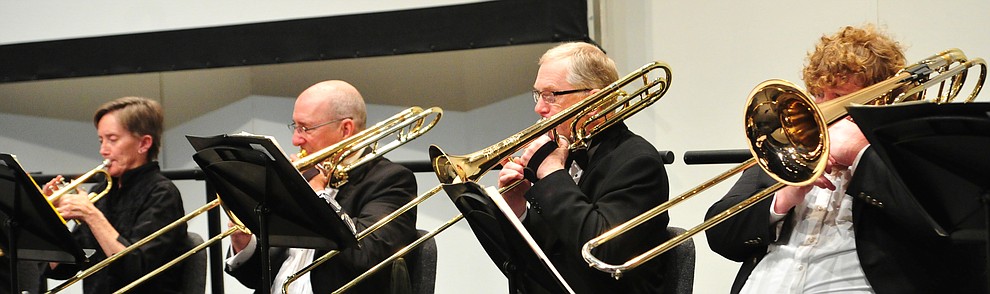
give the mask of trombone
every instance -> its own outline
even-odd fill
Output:
[[[332,184],[339,185],[346,183],[347,173],[358,165],[363,164],[424,134],[435,126],[442,114],[442,109],[435,107],[426,110],[413,106],[377,124],[339,142],[297,160],[293,164],[299,171],[315,167],[325,173],[334,175],[339,179]],[[219,197],[212,201],[135,243],[114,255],[85,270],[48,292],[55,293],[64,289],[70,285],[89,276],[107,266],[119,257],[127,254],[153,239],[158,237],[193,218],[222,204]],[[238,231],[249,232],[245,226],[231,213],[225,210],[231,220],[235,222],[235,226],[205,242],[121,289],[117,293],[127,291],[212,244]],[[370,148],[371,150],[352,162],[347,163],[343,162],[355,153]],[[396,135],[395,141],[379,146],[378,141],[390,135]]]
[[[381,155],[411,140],[432,128],[442,116],[442,109],[435,107],[425,110],[415,107],[415,109],[411,108],[398,115],[407,116],[416,115],[408,120],[416,119],[415,124],[408,123],[395,125],[391,128],[401,130],[397,135],[400,140],[391,142],[384,149],[368,153],[363,159],[353,163],[350,168],[344,168],[317,162],[309,158],[318,158],[326,149],[311,155],[304,156],[295,162],[297,169],[303,170],[313,166],[322,171],[331,171],[338,180],[334,184],[344,184],[339,179],[346,181],[346,171],[356,166]],[[419,196],[392,212],[355,235],[358,242],[389,223],[441,190],[439,186]],[[331,250],[318,258],[302,269],[288,277],[282,285],[282,292],[287,294],[289,285],[316,268],[339,254],[340,250]],[[353,149],[332,158],[344,159],[352,153],[360,150]],[[424,124],[424,118],[433,114],[437,115],[430,123]],[[364,141],[376,142],[381,137],[374,137]],[[408,131],[404,131],[407,125],[410,125]],[[371,154],[376,154],[372,158]]]
[[[224,207],[223,209],[230,219],[234,224],[234,226],[225,231],[198,245],[167,263],[114,292],[115,294],[124,293],[131,290],[142,283],[150,279],[164,271],[192,256],[215,243],[239,231],[247,234],[251,233],[241,221],[234,214]],[[194,211],[186,221],[191,218],[208,211],[222,204],[218,194],[216,199]]]
[[[294,167],[300,171],[315,167],[322,172],[337,180],[330,184],[335,187],[339,187],[346,183],[350,170],[381,156],[393,150],[426,133],[436,125],[442,116],[443,110],[438,107],[423,109],[417,106],[413,106],[369,128],[328,147],[308,155],[303,152],[302,157],[293,162]],[[347,159],[369,148],[371,150],[352,162],[348,162]],[[383,145],[379,146],[379,141],[391,135],[395,135],[395,140]]]
[[[569,149],[573,150],[586,148],[590,139],[605,129],[629,117],[659,100],[668,90],[672,75],[670,68],[666,63],[656,61],[645,65],[594,94],[548,118],[540,121],[500,142],[473,153],[462,156],[447,155],[437,146],[430,146],[430,155],[433,168],[442,184],[448,184],[464,181],[475,181],[492,169],[503,159],[523,148],[529,142],[568,120],[573,119],[570,125],[572,136]],[[426,234],[352,280],[332,293],[342,293],[396,259],[405,255],[413,249],[463,219],[463,214],[458,214],[436,229]],[[443,185],[439,185],[410,202],[418,204],[441,190]],[[622,89],[641,78],[644,86],[633,89],[628,93]],[[510,190],[522,182],[518,181],[499,189],[499,193]],[[655,70],[661,70],[663,75],[651,80],[648,75]]]
[[[760,84],[749,94],[745,116],[745,129],[753,158],[634,218],[585,243],[581,250],[582,256],[591,267],[610,274],[618,280],[625,271],[631,270],[684,242],[691,237],[758,203],[786,185],[801,186],[810,184],[822,175],[828,158],[829,147],[828,126],[847,115],[846,106],[854,104],[872,104],[885,105],[923,98],[927,89],[939,83],[938,97],[933,100],[937,103],[949,103],[958,95],[966,78],[969,67],[980,65],[981,71],[976,85],[965,102],[970,102],[975,99],[985,81],[987,68],[985,60],[978,58],[968,60],[960,49],[950,49],[929,57],[900,71],[893,77],[850,94],[819,104],[814,103],[811,95],[789,82],[781,80],[769,80]],[[609,264],[602,261],[592,254],[591,250],[666,211],[675,205],[748,168],[757,164],[778,182],[738,204],[706,220],[701,224],[620,265]],[[945,81],[952,78],[946,90]]]

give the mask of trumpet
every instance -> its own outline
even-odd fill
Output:
[[[616,124],[658,101],[668,90],[672,74],[669,66],[665,63],[656,61],[645,65],[594,94],[546,119],[542,120],[504,140],[476,152],[462,156],[447,155],[436,145],[430,147],[431,164],[441,183],[446,184],[463,181],[476,181],[497,165],[499,161],[524,148],[527,143],[555,128],[570,119],[574,119],[570,125],[572,137],[568,146],[571,150],[585,148],[591,138],[610,126]],[[409,253],[413,249],[463,219],[463,214],[458,214],[434,230],[421,237],[363,273],[333,293],[342,293],[393,261]],[[442,190],[441,184],[413,200],[421,202]],[[625,87],[642,78],[643,85],[626,92]],[[523,181],[518,181],[499,189],[499,193],[512,189]],[[659,69],[663,75],[651,80],[648,75]],[[586,120],[577,119],[586,117]]]
[[[301,171],[321,164],[321,169],[333,174],[338,180],[333,183],[338,186],[346,183],[347,173],[356,167],[382,155],[424,134],[434,127],[442,115],[442,109],[435,107],[425,110],[414,106],[337,143],[296,160],[292,165]],[[93,266],[54,288],[48,293],[56,293],[104,268],[120,257],[129,253],[143,245],[199,215],[223,204],[218,194],[218,198],[142,239],[112,256]],[[235,223],[233,227],[174,259],[114,293],[122,293],[135,287],[208,246],[238,231],[251,233],[230,211],[225,210],[231,220]],[[344,159],[351,158],[353,154],[369,148],[372,150],[346,164]],[[383,145],[379,145],[380,140],[394,134],[396,140]]]
[[[88,197],[92,203],[94,203],[106,195],[112,187],[112,179],[107,170],[112,162],[108,159],[105,159],[101,164],[66,184],[64,181],[58,185],[58,189],[54,191],[52,195],[48,196],[48,200],[53,203],[57,202],[61,197],[74,191],[81,185],[97,174],[103,174],[107,182],[106,186],[100,193],[90,193]],[[38,187],[39,191],[44,191],[39,187]]]
[[[103,174],[106,182],[106,186],[101,192],[90,192],[87,197],[91,203],[95,203],[107,194],[108,194],[112,187],[113,181],[107,170],[112,162],[108,159],[105,159],[101,164],[89,171],[79,176],[75,179],[68,183],[63,182],[55,184],[57,188],[53,193],[53,194],[47,197],[48,201],[53,204],[61,199],[64,195],[69,194],[77,189],[81,185],[97,174]],[[60,219],[65,223],[64,218],[56,212]],[[42,191],[42,195],[44,194],[42,188],[38,187],[39,191]],[[72,220],[78,225],[79,221],[77,220]]]
[[[980,58],[970,60],[958,49],[950,49],[922,60],[901,70],[893,77],[844,96],[819,104],[814,103],[811,95],[789,82],[781,80],[769,80],[760,84],[749,94],[745,116],[745,129],[753,158],[634,218],[585,243],[581,250],[582,256],[591,267],[610,274],[618,280],[625,271],[631,270],[686,241],[693,236],[758,203],[786,185],[800,186],[809,185],[823,174],[829,153],[828,126],[847,115],[846,106],[856,104],[872,104],[885,105],[924,98],[926,89],[936,84],[940,85],[937,98],[931,99],[936,103],[947,103],[955,99],[965,81],[968,70],[973,66],[980,65],[981,71],[976,85],[964,102],[970,102],[976,98],[985,80],[986,74],[986,62]],[[592,254],[591,250],[645,222],[665,212],[675,205],[757,164],[778,182],[738,204],[706,220],[701,224],[620,265],[609,264],[600,260]],[[945,81],[950,79],[949,84],[946,89]]]

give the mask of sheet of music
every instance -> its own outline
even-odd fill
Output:
[[[553,273],[556,278],[562,283],[569,293],[574,293],[574,292],[563,278],[555,267],[547,257],[541,247],[537,244],[528,231],[519,220],[516,215],[502,197],[497,188],[489,186],[485,188],[486,192],[485,194],[496,204],[503,214],[523,237],[528,244],[536,253],[540,259]]]

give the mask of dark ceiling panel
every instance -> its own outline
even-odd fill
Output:
[[[511,0],[388,12],[170,31],[16,44],[0,46],[0,83],[78,77],[269,64],[419,53],[577,40],[588,40],[587,5],[585,1],[556,0],[522,1]]]

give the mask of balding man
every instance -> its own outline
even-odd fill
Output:
[[[310,180],[310,184],[320,197],[337,202],[345,213],[351,217],[357,231],[361,231],[413,199],[417,191],[416,181],[412,172],[405,168],[384,158],[380,157],[358,167],[350,172],[347,183],[339,187],[332,187],[330,179],[318,172]],[[366,108],[362,97],[356,88],[344,81],[324,81],[311,86],[299,95],[295,103],[290,127],[293,131],[292,144],[311,154],[336,143],[361,131],[366,127]],[[327,293],[340,287],[390,255],[416,238],[416,213],[415,208],[360,241],[360,247],[344,250],[340,254],[290,285],[289,293]],[[255,253],[257,245],[254,236],[247,234],[239,233],[232,236],[231,255],[227,261],[226,271],[257,293],[266,293],[270,289],[263,289],[260,267],[261,261]],[[271,264],[279,266],[270,292],[281,293],[281,287],[286,278],[311,263],[314,258],[326,254],[325,250],[290,248],[271,248]],[[351,293],[385,293],[392,287],[393,281],[388,271],[381,271],[354,287]]]

